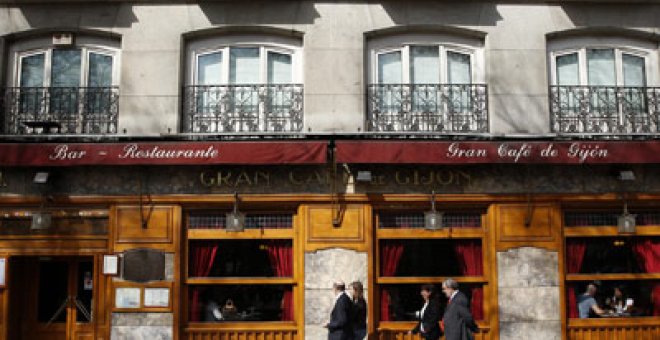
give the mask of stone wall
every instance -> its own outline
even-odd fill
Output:
[[[552,340],[561,339],[561,322],[558,253],[537,248],[523,247],[497,253],[498,277],[498,297],[500,328],[500,339],[513,340],[525,340],[529,339],[542,340]]]
[[[136,340],[140,339],[159,340],[168,340],[173,339],[173,315],[169,313],[112,313],[111,340]]]
[[[343,280],[347,285],[354,281],[361,281],[367,288],[368,267],[367,263],[368,259],[367,253],[337,248],[322,250],[312,253],[305,254],[305,299],[305,340],[315,340],[327,338],[327,330],[323,327],[329,320],[330,313],[334,304],[334,296],[332,288],[332,283],[337,280]]]

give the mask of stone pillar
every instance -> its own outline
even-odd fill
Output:
[[[558,253],[539,248],[523,247],[497,253],[498,279],[498,293],[500,340],[552,340],[561,339],[561,321]]]
[[[305,254],[305,278],[304,295],[305,335],[306,340],[327,339],[327,329],[323,327],[329,320],[330,313],[334,303],[334,296],[332,290],[332,283],[336,280],[342,280],[348,285],[354,281],[361,281],[366,289],[368,276],[367,253],[337,248],[333,248]]]
[[[169,340],[173,339],[173,315],[170,313],[112,313],[111,340],[126,340],[141,339],[164,340]]]

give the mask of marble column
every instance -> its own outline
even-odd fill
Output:
[[[305,340],[317,340],[327,338],[327,330],[322,326],[328,322],[330,313],[334,303],[334,297],[331,284],[336,280],[342,280],[348,285],[354,281],[361,281],[367,287],[368,268],[367,263],[367,253],[337,248],[333,248],[305,254],[305,285],[304,289],[305,311]]]
[[[167,340],[173,339],[173,315],[169,313],[112,313],[111,340]]]
[[[500,340],[552,340],[561,339],[561,321],[558,252],[530,247],[521,247],[497,253],[498,279],[498,295],[500,336]]]

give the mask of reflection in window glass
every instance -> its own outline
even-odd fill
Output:
[[[199,56],[198,59],[198,74],[197,85],[216,85],[221,84],[221,74],[222,52],[217,52],[215,53],[211,53]]]
[[[38,54],[36,55],[28,56],[21,59],[21,66],[20,87],[39,87],[44,86],[44,68],[45,54]]]
[[[52,76],[51,85],[55,87],[76,87],[80,85],[81,65],[81,51],[78,49],[66,50],[54,49],[52,56],[52,68],[51,72]]]
[[[588,82],[590,86],[612,86],[616,85],[616,77],[614,55],[614,49],[587,49],[587,56]]]
[[[402,75],[401,56],[401,52],[393,52],[381,54],[378,55],[378,83],[383,84],[398,84],[402,83]]]
[[[268,75],[268,83],[275,84],[287,84],[292,82],[292,59],[291,55],[273,52],[268,52],[268,63],[267,67]]]
[[[88,82],[87,86],[94,87],[103,87],[112,85],[112,56],[101,54],[94,53],[90,53],[89,58],[89,69]]]
[[[448,83],[453,84],[471,84],[471,72],[470,55],[449,51],[451,52],[447,52]]]
[[[259,48],[230,48],[230,84],[252,84],[259,83],[260,78],[259,76],[260,72],[259,61]]]
[[[578,55],[576,52],[571,54],[563,55],[556,58],[556,69],[557,84],[561,86],[574,86],[579,85],[579,76]]]
[[[645,62],[644,58],[627,54],[623,54],[623,64],[624,86],[638,87],[642,87],[646,85],[645,74]]]
[[[436,46],[410,46],[410,56],[411,60],[410,67],[411,84],[436,84],[440,83],[439,76],[439,48]]]

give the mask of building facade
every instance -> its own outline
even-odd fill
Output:
[[[408,333],[422,304],[419,285],[455,278],[469,298],[471,311],[480,326],[476,339],[615,339],[660,337],[660,56],[660,3],[656,1],[347,1],[245,1],[0,1],[0,339],[323,339],[334,299],[331,286],[336,279],[363,282],[368,303],[368,339],[418,339]],[[607,312],[599,317],[580,318],[577,305],[589,283],[597,285],[596,301]]]

